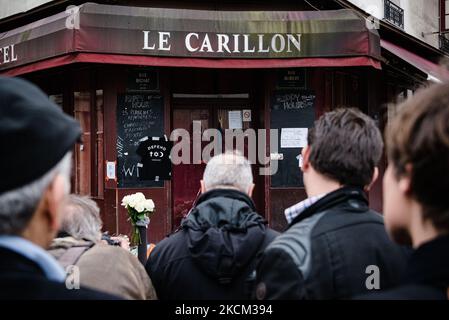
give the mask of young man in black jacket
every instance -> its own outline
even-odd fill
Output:
[[[214,157],[208,162],[201,183],[202,194],[190,214],[183,221],[179,231],[158,243],[150,255],[146,268],[156,290],[158,298],[162,300],[211,299],[250,299],[254,286],[254,271],[257,257],[275,237],[278,233],[266,227],[266,221],[257,213],[253,202],[250,198],[254,187],[251,166],[244,157],[236,153],[226,153]]]
[[[382,216],[369,209],[366,193],[377,178],[378,172],[376,165],[381,156],[383,146],[381,134],[372,119],[360,112],[353,109],[342,109],[322,115],[309,132],[308,139],[308,146],[302,150],[303,162],[302,168],[307,199],[285,210],[285,215],[290,227],[272,242],[265,251],[257,269],[257,284],[255,294],[257,299],[330,299],[349,298],[355,294],[377,289],[385,289],[395,284],[405,267],[406,253],[390,241],[384,229]]]
[[[449,128],[449,83],[435,85],[419,92],[411,99],[398,106],[399,113],[390,125],[386,136],[389,165],[384,177],[384,211],[387,230],[391,237],[400,243],[410,244],[415,248],[399,287],[382,293],[370,295],[366,298],[385,299],[448,299],[449,287]]]

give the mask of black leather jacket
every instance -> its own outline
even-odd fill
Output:
[[[348,298],[356,294],[375,290],[380,284],[380,289],[388,288],[396,284],[405,268],[408,252],[390,241],[385,231],[382,216],[368,208],[368,202],[362,189],[344,187],[325,196],[295,218],[285,233],[276,238],[266,249],[257,268],[256,290],[255,294],[257,299],[335,299]],[[378,284],[368,276],[379,270]]]
[[[405,273],[401,280],[401,284],[393,289],[378,293],[374,293],[356,298],[359,299],[391,300],[447,300],[449,292],[449,235],[443,235],[423,244],[414,251],[410,259]]]

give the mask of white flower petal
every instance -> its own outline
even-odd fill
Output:
[[[136,211],[140,213],[144,211],[145,209],[145,208],[142,203],[138,203],[135,207]]]

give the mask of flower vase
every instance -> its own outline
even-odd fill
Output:
[[[147,226],[137,226],[137,227],[139,231],[139,240],[140,240],[138,244],[138,258],[141,263],[145,266],[147,258]]]

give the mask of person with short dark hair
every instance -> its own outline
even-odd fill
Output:
[[[372,289],[385,289],[395,284],[405,266],[407,253],[390,241],[384,229],[382,215],[369,209],[366,193],[377,178],[378,173],[377,164],[382,154],[383,144],[381,135],[373,120],[361,112],[354,109],[340,109],[325,114],[318,120],[308,134],[308,144],[302,151],[303,163],[302,168],[307,199],[285,210],[285,215],[289,225],[288,229],[267,247],[257,268],[257,275],[255,295],[257,299],[333,299],[348,298],[358,293],[367,292]]]
[[[119,299],[114,296],[87,289],[72,290],[65,282],[66,274],[64,269],[45,251],[58,231],[59,225],[59,208],[65,197],[70,191],[71,151],[81,134],[79,124],[72,118],[64,114],[58,106],[50,101],[46,95],[35,86],[24,80],[13,78],[0,78],[0,140],[2,177],[0,183],[0,299],[113,299]]]
[[[387,129],[386,139],[389,164],[384,177],[384,205],[385,223],[388,233],[396,242],[413,245],[414,251],[400,284],[397,288],[378,294],[369,295],[368,298],[385,299],[446,299],[449,285],[449,90],[449,83],[435,85],[420,91],[410,99],[398,106],[399,112]]]

